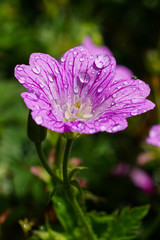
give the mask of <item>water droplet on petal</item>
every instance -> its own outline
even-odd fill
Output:
[[[110,57],[108,55],[104,54],[100,54],[96,57],[95,61],[95,65],[96,67],[101,69],[107,67],[109,65],[110,61]]]
[[[88,74],[84,72],[80,72],[79,74],[79,78],[82,83],[88,83],[90,81],[90,77],[89,74]]]
[[[113,132],[119,131],[121,129],[121,125],[119,124],[117,124],[113,126],[112,129]]]
[[[114,93],[113,96],[113,98],[116,98],[117,97],[117,93]]]
[[[24,77],[20,77],[19,80],[19,81],[21,84],[25,83],[25,78]]]
[[[71,61],[69,61],[69,65],[72,66],[73,64],[73,62]]]
[[[35,58],[35,60],[39,59],[39,56],[35,56],[34,60]]]
[[[106,127],[104,126],[102,126],[100,127],[101,131],[105,131],[106,129]]]
[[[62,63],[65,62],[66,58],[65,60],[65,57],[62,57],[61,60]]]
[[[64,84],[64,88],[67,89],[68,88],[68,84]]]
[[[75,94],[76,93],[78,93],[78,88],[76,86],[74,89]]]
[[[81,48],[80,51],[83,51],[85,49]]]
[[[16,68],[18,71],[22,71],[24,69],[20,66],[19,66]]]
[[[80,59],[80,62],[82,62],[84,61],[84,57],[80,57],[79,61]]]
[[[48,75],[49,81],[52,82],[54,81],[54,79],[53,75]]]
[[[41,125],[43,121],[42,117],[37,115],[35,118],[35,122],[39,125],[40,123]]]
[[[134,116],[136,116],[138,113],[137,109],[135,109],[131,111],[131,115]]]
[[[74,55],[78,54],[76,53],[78,52],[74,51]]]
[[[93,129],[89,129],[89,133],[91,134],[95,133],[95,129],[91,128]]]
[[[59,71],[57,67],[56,66],[55,71],[58,75],[59,73]]]
[[[92,56],[91,54],[90,59],[93,59],[93,55]]]
[[[97,91],[99,92],[97,93],[101,93],[103,89],[103,87],[99,87]]]
[[[104,102],[105,98],[105,97],[104,95],[101,99],[100,104]]]
[[[123,84],[126,85],[128,84],[128,81],[124,81]]]
[[[32,70],[35,74],[39,74],[41,70],[40,66],[36,66],[32,68]]]

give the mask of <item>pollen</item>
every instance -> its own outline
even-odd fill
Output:
[[[74,104],[76,108],[80,108],[81,106],[81,102],[79,100],[78,102]]]

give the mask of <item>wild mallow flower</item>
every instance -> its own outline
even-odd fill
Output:
[[[149,136],[146,140],[147,143],[153,145],[160,147],[160,125],[155,125],[153,126],[152,126],[149,132]]]
[[[28,91],[21,94],[27,107],[32,110],[32,116],[36,123],[54,131],[61,132],[77,132],[91,134],[101,131],[112,133],[125,129],[128,126],[126,118],[140,114],[154,108],[155,104],[145,98],[150,94],[150,87],[141,80],[123,77],[119,79],[115,79],[116,67],[116,62],[114,57],[103,53],[97,55],[92,55],[86,47],[82,46],[78,46],[66,52],[61,58],[59,62],[48,54],[36,53],[31,54],[29,61],[29,65],[17,65],[15,68],[15,76],[19,81]]]

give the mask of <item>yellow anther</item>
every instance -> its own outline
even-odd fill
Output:
[[[79,100],[78,102],[74,104],[76,108],[80,108],[81,106],[81,102]]]

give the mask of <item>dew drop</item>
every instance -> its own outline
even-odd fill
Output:
[[[25,78],[24,77],[20,77],[19,80],[19,81],[21,84],[25,83]]]
[[[52,75],[48,75],[49,81],[52,82],[54,81],[54,77]]]
[[[79,61],[82,62],[83,62],[85,58],[84,57],[80,57]]]
[[[22,71],[24,69],[20,66],[18,66],[17,69],[18,71]]]
[[[101,99],[100,104],[104,102],[105,98],[105,97],[104,95]]]
[[[101,69],[107,67],[109,65],[110,61],[110,57],[108,55],[104,54],[100,54],[96,57],[95,61],[95,65],[96,67]]]
[[[76,53],[78,52],[74,51],[74,55],[78,54]]]
[[[75,86],[74,91],[77,95],[78,91],[78,88],[76,87]]]
[[[90,128],[92,129],[89,129],[89,133],[91,134],[95,133],[95,129],[94,128]]]
[[[116,98],[117,97],[117,93],[114,93],[113,96],[113,98]]]
[[[90,81],[90,77],[89,74],[88,74],[84,72],[80,72],[79,74],[79,78],[82,83],[88,83]]]
[[[39,125],[40,123],[41,125],[43,121],[42,117],[37,115],[35,118],[35,122]]]
[[[62,63],[65,62],[66,58],[65,60],[65,57],[62,57],[61,60]]]
[[[81,53],[84,49],[82,48],[80,49]]]
[[[69,65],[72,66],[73,64],[73,62],[71,61],[69,61]]]
[[[92,56],[91,54],[90,59],[93,59],[93,55]]]
[[[105,131],[106,129],[106,127],[104,126],[102,126],[100,127],[101,131]]]
[[[68,84],[64,84],[64,88],[67,89],[68,88]]]
[[[39,74],[41,70],[40,66],[36,66],[32,68],[32,70],[35,74]]]
[[[126,85],[128,84],[128,81],[124,81],[123,84]]]
[[[99,92],[97,93],[101,93],[103,89],[103,87],[99,87],[97,91]]]
[[[138,113],[137,109],[135,109],[131,111],[131,115],[134,116],[136,116]]]
[[[55,71],[58,75],[59,73],[59,71],[57,67],[56,66]]]
[[[34,60],[35,59],[36,60],[40,58],[39,56],[35,56]]]
[[[117,89],[121,89],[122,87],[123,86],[118,86]]]
[[[119,124],[117,124],[112,127],[112,131],[115,132],[121,129],[121,125]]]

